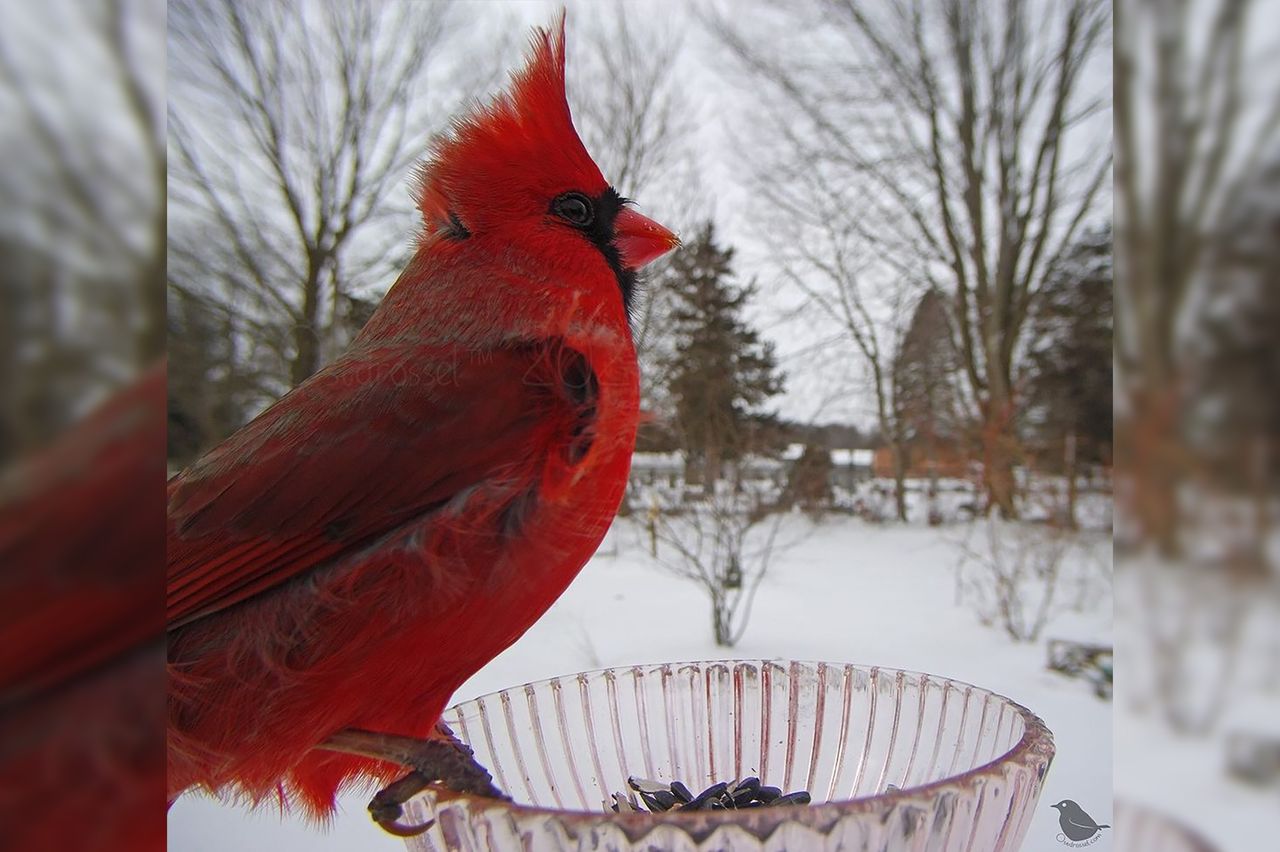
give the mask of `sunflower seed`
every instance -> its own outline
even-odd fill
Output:
[[[663,811],[668,810],[677,804],[679,800],[675,794],[666,790],[660,790],[651,794],[660,806]]]
[[[652,813],[660,813],[675,810],[712,811],[755,808],[778,805],[802,805],[811,803],[811,795],[805,791],[795,791],[784,795],[779,787],[762,786],[759,777],[751,776],[734,781],[713,783],[695,797],[684,783],[676,780],[668,784],[632,776],[626,781],[634,794],[613,793],[614,804],[607,807],[617,813],[643,812],[640,803]]]
[[[691,800],[686,807],[696,809],[705,805],[721,796],[724,793],[728,786],[727,782],[719,782],[707,788]]]
[[[809,793],[804,791],[797,791],[780,796],[771,803],[775,806],[790,805],[805,805],[810,803],[811,797]]]
[[[654,793],[660,791],[670,791],[670,786],[659,781],[630,776],[628,779],[628,785],[634,790],[641,792]]]
[[[771,803],[783,794],[780,788],[769,786],[760,786],[757,791],[757,797],[766,804]]]
[[[631,813],[642,812],[628,796],[620,792],[612,794],[613,804],[609,806],[612,811],[619,813]]]
[[[639,791],[639,796],[647,808],[652,812],[656,812],[665,811],[667,808],[661,806],[655,794],[643,791]]]

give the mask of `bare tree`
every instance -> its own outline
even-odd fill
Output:
[[[749,620],[755,596],[779,547],[778,535],[784,515],[770,512],[762,505],[762,495],[752,492],[748,484],[736,479],[732,482],[718,482],[700,501],[695,501],[673,514],[655,514],[651,519],[657,562],[676,576],[695,583],[704,591],[711,605],[712,632],[717,646],[732,647],[741,639]]]
[[[1280,111],[1268,24],[1275,4],[1230,0],[1127,0],[1116,7],[1115,49],[1116,211],[1116,458],[1121,508],[1137,543],[1153,550],[1128,562],[1132,574],[1117,607],[1117,624],[1132,622],[1137,635],[1122,665],[1147,687],[1167,723],[1180,734],[1210,733],[1239,694],[1251,620],[1274,618],[1277,582],[1266,552],[1266,523],[1230,523],[1235,496],[1250,491],[1262,515],[1274,510],[1275,490],[1266,475],[1274,434],[1246,408],[1234,408],[1225,398],[1242,390],[1265,404],[1274,400],[1275,323],[1253,324],[1273,311],[1259,295],[1274,293],[1276,161],[1280,150]]]
[[[875,403],[876,420],[882,440],[887,443],[894,460],[896,513],[901,522],[907,519],[905,488],[907,457],[904,432],[896,411],[897,377],[892,364],[904,328],[914,287],[877,253],[871,250],[866,237],[851,225],[844,189],[815,170],[786,181],[763,180],[759,189],[768,209],[766,238],[775,250],[773,256],[783,279],[801,292],[820,315],[840,329],[866,367]]]
[[[817,0],[784,23],[765,19],[766,37],[755,39],[745,25],[719,18],[711,23],[723,42],[762,85],[769,135],[759,148],[780,153],[767,172],[779,184],[806,175],[842,191],[839,204],[815,203],[838,217],[828,224],[840,239],[859,238],[877,262],[900,266],[909,279],[948,291],[962,367],[983,427],[986,488],[990,501],[1006,515],[1015,515],[1013,474],[1017,396],[1013,375],[1026,320],[1041,287],[1086,217],[1105,199],[1111,165],[1104,114],[1110,101],[1106,80],[1086,78],[1101,54],[1109,28],[1109,5],[1102,0],[984,3],[962,0],[869,4],[851,0]],[[778,39],[786,31],[805,41],[805,50],[779,50]]]
[[[1148,563],[1137,567],[1136,573],[1141,599],[1138,606],[1124,597],[1118,599],[1117,616],[1127,612],[1135,625],[1134,636],[1121,648],[1126,672],[1133,672],[1134,687],[1129,692],[1139,693],[1139,706],[1153,699],[1164,721],[1177,733],[1202,736],[1212,731],[1240,694],[1240,676],[1247,650],[1245,641],[1252,623],[1275,618],[1275,595],[1259,595],[1257,588],[1243,588],[1221,573],[1197,570],[1198,566]]]
[[[689,218],[687,207],[695,201],[686,184],[692,165],[688,138],[694,127],[693,104],[680,76],[684,39],[668,22],[638,17],[624,5],[604,12],[594,6],[584,19],[582,38],[570,64],[570,97],[574,107],[575,122],[586,145],[608,179],[620,190],[638,198],[645,194],[646,207],[661,203],[680,206],[673,212],[682,219]]]
[[[753,195],[759,200],[752,220],[780,279],[803,295],[805,302],[797,316],[833,325],[863,365],[874,402],[877,428],[895,458],[895,505],[899,519],[906,520],[905,475],[906,454],[901,441],[904,433],[895,421],[893,357],[919,286],[919,273],[908,263],[908,244],[883,240],[867,227],[865,207],[858,200],[864,189],[858,176],[829,156],[814,157],[816,141],[808,135],[809,125],[796,122],[795,92],[782,83],[783,93],[769,102],[765,125],[768,143],[749,147]],[[723,39],[760,74],[791,74],[791,70],[767,63],[726,21],[714,24]]]
[[[359,325],[362,292],[385,290],[409,252],[409,237],[414,231],[412,202],[406,189],[414,162],[426,152],[430,130],[441,129],[470,77],[480,79],[487,67],[485,61],[456,62],[468,50],[454,42],[448,3],[360,3],[330,0],[314,3],[181,0],[170,5],[170,284],[176,292],[198,299],[219,322],[229,316],[250,335],[272,347],[279,367],[269,375],[276,394],[306,378],[345,343]]]
[[[0,461],[43,443],[113,388],[119,387],[164,353],[165,152],[161,85],[163,4],[152,0],[114,0],[103,5],[60,2],[6,8],[0,38],[0,148],[6,167],[0,174]]]
[[[956,567],[957,599],[968,598],[983,625],[998,624],[1014,642],[1036,642],[1061,605],[1057,598],[1065,560],[1076,538],[1070,532],[1042,525],[1010,524],[991,517],[971,524],[965,538],[959,545],[961,557]],[[982,537],[978,543],[970,544],[975,531]]]
[[[684,78],[685,39],[666,18],[636,14],[638,6],[594,4],[575,11],[569,24],[580,28],[574,43],[579,45],[569,62],[569,93],[576,123],[585,144],[607,179],[623,194],[637,200],[666,224],[683,233],[705,218],[709,206],[703,197],[699,161],[694,144],[698,104]],[[649,408],[669,409],[664,366],[669,362],[673,341],[668,331],[671,306],[668,292],[660,286],[670,261],[665,258],[648,269],[632,310],[633,336],[641,365],[642,399]]]
[[[1254,75],[1248,38],[1259,4],[1229,0],[1128,0],[1117,5],[1115,62],[1116,236],[1116,377],[1120,396],[1118,461],[1128,473],[1132,508],[1143,531],[1167,557],[1181,555],[1178,533],[1182,519],[1177,497],[1197,464],[1183,440],[1190,368],[1187,334],[1200,332],[1187,318],[1200,306],[1206,286],[1236,290],[1246,275],[1213,273],[1208,266],[1226,231],[1220,225],[1241,193],[1251,185],[1280,148],[1280,103],[1266,74]]]

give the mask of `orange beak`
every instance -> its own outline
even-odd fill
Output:
[[[666,228],[629,207],[623,207],[617,214],[614,224],[615,234],[613,243],[619,252],[621,261],[626,268],[638,270],[666,254],[681,244],[679,238]]]

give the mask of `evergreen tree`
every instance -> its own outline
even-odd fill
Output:
[[[1076,444],[1075,454],[1081,462],[1105,463],[1110,460],[1112,439],[1112,239],[1110,226],[1085,231],[1042,292],[1033,327],[1035,343],[1029,355],[1029,379],[1030,425],[1044,444],[1059,444],[1069,439]]]
[[[831,476],[834,468],[830,450],[814,444],[808,444],[792,469],[788,486],[788,497],[792,505],[799,507],[815,520],[819,519],[832,502]]]
[[[896,354],[893,366],[893,406],[901,452],[906,454],[912,451],[922,453],[932,471],[941,444],[957,442],[964,430],[963,407],[955,379],[961,365],[959,355],[953,344],[944,294],[931,288],[923,294],[916,306]]]
[[[177,469],[186,466],[240,427],[286,390],[273,381],[276,353],[269,343],[287,338],[283,331],[265,323],[248,330],[248,321],[229,312],[217,313],[209,303],[174,289],[170,294],[167,305],[168,355],[167,451],[169,464]]]
[[[676,344],[669,372],[677,425],[690,458],[701,463],[704,483],[710,484],[719,478],[721,463],[734,460],[756,445],[752,442],[767,420],[760,411],[764,403],[783,389],[782,375],[778,372],[772,344],[766,341],[741,318],[743,310],[755,293],[754,284],[739,287],[732,283],[733,249],[716,244],[713,224],[708,222],[685,249],[674,256],[663,282],[673,297],[672,321]]]
[[[1046,460],[1067,477],[1066,523],[1075,526],[1076,480],[1079,463],[1109,463],[1112,453],[1112,365],[1113,343],[1112,300],[1112,234],[1109,226],[1087,230],[1071,249],[1058,271],[1048,280],[1033,321],[1033,346],[1029,354],[1028,426],[1037,444],[1047,453]]]

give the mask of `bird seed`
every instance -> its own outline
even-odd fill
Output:
[[[693,795],[685,784],[677,780],[669,784],[633,776],[627,779],[633,794],[616,793],[612,795],[613,803],[607,806],[616,813],[644,812],[639,803],[651,812],[739,810],[771,806],[808,805],[811,801],[811,795],[804,790],[784,794],[780,788],[761,785],[760,778],[748,777],[730,782],[719,782],[711,785],[697,795]]]

